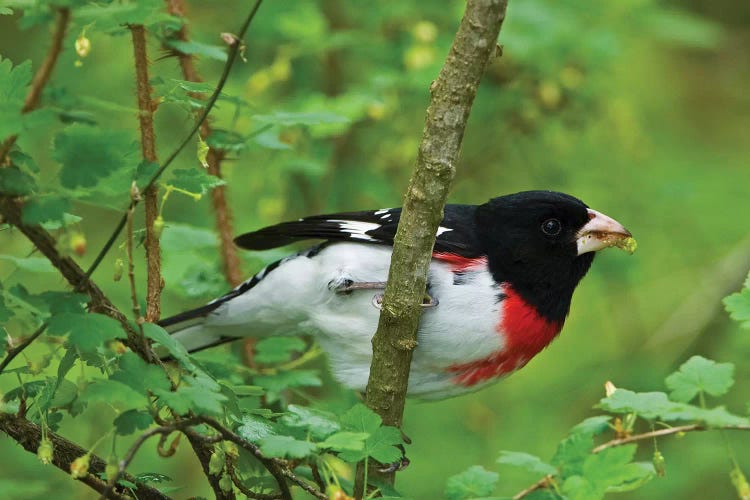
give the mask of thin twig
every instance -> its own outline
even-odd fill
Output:
[[[211,192],[216,227],[219,234],[223,273],[228,283],[233,287],[239,285],[243,280],[240,261],[236,247],[233,242],[234,232],[232,224],[232,215],[227,203],[225,184],[214,188]],[[178,60],[185,80],[193,82],[202,82],[203,80],[196,68],[193,56],[176,50]],[[210,147],[206,157],[209,173],[222,179],[221,168],[221,162],[225,156],[223,151]],[[181,17],[185,17],[185,5],[183,0],[167,0],[167,8],[169,13]],[[184,42],[189,42],[188,23],[183,23],[180,29],[175,33],[174,38]],[[199,131],[201,137],[204,141],[211,135],[212,129],[208,120],[204,120]],[[202,93],[190,93],[191,96],[197,99],[205,99]]]
[[[151,429],[141,434],[131,446],[126,454],[118,464],[118,471],[114,478],[108,478],[109,486],[102,494],[100,498],[103,499],[109,498],[107,495],[111,492],[121,477],[125,474],[126,470],[143,444],[150,438],[156,435],[167,435],[171,433],[188,427],[200,423],[200,420],[196,417],[188,419],[182,420],[169,425],[162,426]]]
[[[135,67],[137,99],[139,111],[138,115],[143,159],[151,163],[157,162],[153,117],[155,105],[151,97],[152,91],[149,80],[148,63],[146,43],[146,31],[144,25],[132,25],[130,29],[133,43]],[[157,322],[160,316],[160,300],[162,285],[159,236],[155,226],[158,214],[158,187],[154,184],[150,184],[143,192],[145,208],[145,220],[146,236],[144,245],[146,250],[147,268],[146,320],[153,323]]]
[[[154,185],[169,166],[192,139],[213,108],[227,81],[231,69],[239,53],[243,39],[263,0],[256,0],[255,4],[240,30],[234,43],[230,45],[225,66],[214,91],[207,101],[200,116],[185,138],[169,156],[151,178],[145,189],[148,189]],[[124,227],[126,222],[127,212],[125,212],[105,244],[97,255],[86,273],[86,278],[90,277],[100,264],[105,256],[114,244]],[[132,201],[131,207],[136,204]]]
[[[591,453],[596,454],[606,449],[615,447],[639,441],[653,439],[659,437],[682,433],[713,430],[735,430],[750,431],[750,425],[732,425],[716,427],[709,427],[699,424],[691,424],[681,426],[665,428],[622,438],[613,439],[598,446],[593,449]],[[552,484],[554,478],[550,474],[513,496],[513,500],[521,500],[536,490],[545,488]]]
[[[285,486],[288,495],[288,488],[283,480],[285,478],[297,485],[307,492],[319,499],[324,500],[328,498],[325,494],[297,476],[280,460],[266,457],[261,452],[259,447],[243,438],[220,424],[218,421],[210,417],[202,417],[202,421],[217,431],[223,436],[225,440],[232,441],[255,456],[277,480],[280,487]],[[286,491],[282,488],[282,495]]]
[[[42,438],[42,431],[41,427],[23,418],[8,413],[0,413],[0,430],[16,441],[27,451],[31,453],[36,453]],[[47,429],[46,436],[53,444],[53,451],[52,464],[66,473],[70,473],[70,465],[75,459],[87,454],[87,450]],[[106,462],[95,454],[90,454],[89,473],[78,480],[100,493],[104,493],[108,487],[107,483],[101,480],[97,474],[105,470]],[[157,499],[162,500],[170,498],[153,488],[137,482],[132,476],[126,474],[123,478],[136,484],[135,495],[140,499]],[[133,498],[126,494],[112,491],[107,498],[120,499]]]
[[[282,494],[267,494],[254,492],[247,487],[242,481],[237,474],[234,465],[234,460],[227,454],[226,463],[226,470],[235,486],[240,490],[240,492],[249,498],[256,500],[277,500],[282,498]]]
[[[27,113],[37,108],[44,88],[49,80],[58,60],[63,47],[63,42],[70,20],[70,9],[66,7],[57,9],[56,20],[51,39],[51,44],[43,61],[33,77],[29,90],[25,98],[21,113]],[[2,165],[6,156],[17,140],[17,135],[13,135],[5,140],[0,147],[0,165]]]

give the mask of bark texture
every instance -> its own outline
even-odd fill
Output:
[[[417,344],[417,332],[432,250],[448,192],[455,173],[455,166],[473,101],[486,66],[496,52],[496,41],[506,10],[507,0],[469,0],[454,41],[440,74],[430,87],[431,99],[427,112],[415,169],[405,196],[402,214],[396,236],[388,281],[377,331],[373,339],[373,358],[366,393],[366,404],[380,415],[386,425],[401,427],[412,354]],[[391,472],[382,479],[392,483],[394,476]]]

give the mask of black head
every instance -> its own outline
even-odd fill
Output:
[[[579,255],[577,240],[583,227],[592,219],[592,212],[581,200],[563,193],[548,191],[528,191],[495,198],[477,208],[478,236],[488,257],[488,265],[496,281],[509,283],[518,294],[548,320],[563,321],[568,312],[573,291],[588,270],[594,259],[594,251],[588,251]]]

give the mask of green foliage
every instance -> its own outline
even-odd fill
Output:
[[[493,495],[499,476],[478,464],[455,476],[475,457],[495,457],[500,442],[538,454],[581,416],[581,401],[591,401],[602,380],[619,377],[626,387],[599,402],[602,411],[573,427],[548,461],[523,452],[503,452],[498,463],[516,467],[503,473],[502,492],[511,494],[550,474],[552,482],[528,498],[593,498],[641,486],[655,475],[652,466],[639,461],[653,453],[630,445],[591,452],[607,440],[675,425],[745,426],[748,418],[736,411],[747,402],[746,367],[693,356],[666,380],[667,391],[657,393],[661,378],[689,344],[705,347],[715,359],[746,360],[747,341],[713,330],[711,343],[672,342],[649,348],[649,339],[688,291],[701,286],[702,274],[748,232],[734,215],[746,213],[747,159],[746,122],[724,109],[744,109],[746,73],[734,26],[648,0],[618,4],[545,0],[512,1],[500,40],[504,54],[487,68],[466,135],[453,201],[474,203],[504,192],[551,188],[571,192],[626,223],[649,249],[627,267],[603,254],[577,292],[563,339],[526,368],[531,375],[453,402],[408,406],[404,429],[416,442],[407,452],[416,465],[399,474],[399,488],[413,498],[473,498]],[[211,115],[212,132],[205,143],[224,151],[223,170],[237,233],[313,213],[397,205],[415,157],[429,88],[447,52],[464,3],[405,2],[361,5],[297,1],[264,3],[248,39],[247,64],[237,64]],[[255,366],[246,367],[234,351],[217,349],[192,357],[158,325],[142,325],[158,351],[175,359],[163,371],[117,345],[126,335],[119,323],[83,310],[88,297],[67,292],[53,267],[30,248],[18,231],[0,231],[0,356],[48,319],[49,330],[0,375],[0,411],[20,412],[106,457],[112,435],[120,455],[143,432],[178,415],[209,414],[271,456],[294,458],[298,473],[310,478],[315,464],[326,482],[352,492],[348,481],[355,462],[400,460],[401,432],[381,425],[379,417],[327,381],[308,342],[284,335],[256,343]],[[147,24],[160,161],[183,136],[210,94],[228,50],[215,34],[235,29],[238,3],[189,3],[190,42],[173,39],[182,21],[164,13],[162,0],[108,2],[23,0],[2,2],[0,37],[8,48],[0,59],[0,140],[19,134],[8,164],[0,168],[0,194],[23,197],[23,221],[50,229],[65,254],[70,233],[85,233],[96,252],[128,202],[132,180],[143,190],[160,165],[142,161],[134,138],[138,137],[129,24]],[[162,238],[165,314],[203,303],[226,291],[207,197],[173,195],[159,207],[166,223]],[[699,491],[719,498],[748,489],[740,466],[732,466],[730,481],[720,478],[726,460],[704,444],[657,438],[669,465],[670,481],[652,480],[640,493],[642,498],[682,498]],[[0,479],[0,491],[11,497],[81,496],[78,483],[31,469],[21,449],[6,439],[2,447],[8,478],[34,474],[34,480]],[[32,72],[40,68],[56,6],[70,6],[72,20],[56,69],[42,95],[40,110],[21,115]],[[156,185],[162,194],[173,188],[200,196],[225,182],[206,173],[190,150],[181,155]],[[147,445],[138,454],[138,467],[170,472],[176,489],[190,483],[191,495],[211,496],[190,478],[200,472],[183,441],[174,460],[161,460]],[[187,83],[172,65],[159,63],[159,46],[194,55],[207,83]],[[243,450],[237,460],[241,480],[260,492],[272,492],[273,482]],[[129,315],[131,294],[127,280],[111,282],[107,259],[94,280]],[[750,328],[750,276],[743,290],[724,299],[728,313],[744,328]],[[252,272],[286,254],[284,249],[246,257],[244,271]],[[740,7],[697,2],[695,10],[741,18]],[[137,297],[143,300],[144,261],[136,238]],[[88,36],[92,51],[85,58],[73,53],[75,37]],[[137,481],[163,484],[160,473],[145,473]],[[109,257],[125,259],[120,239]],[[136,211],[135,228],[142,235],[142,216]],[[738,462],[748,460],[746,450],[737,447]],[[689,459],[701,455],[700,468]]]

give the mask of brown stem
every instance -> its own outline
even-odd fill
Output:
[[[234,287],[240,284],[243,280],[240,261],[236,247],[233,242],[234,234],[231,211],[228,206],[226,196],[226,186],[215,187],[211,192],[212,203],[214,210],[216,227],[219,234],[223,273],[228,283]],[[177,51],[177,57],[185,80],[195,82],[202,82],[203,80],[196,68],[194,58],[190,55]],[[209,174],[222,178],[221,163],[224,156],[224,152],[210,147],[206,159]],[[167,8],[170,14],[181,17],[185,16],[185,6],[183,0],[167,0]],[[207,120],[202,123],[199,131],[201,138],[205,139],[211,135],[212,129]],[[190,41],[186,22],[180,29],[175,35],[176,39],[183,41]],[[197,93],[190,93],[193,98],[204,99],[204,95]]]
[[[42,438],[42,431],[39,426],[20,417],[10,414],[0,413],[0,430],[16,441],[28,452],[36,453]],[[70,473],[70,465],[75,459],[88,453],[88,451],[59,435],[48,430],[46,434],[53,444],[53,453],[52,464],[66,473]],[[106,462],[96,455],[90,454],[89,474],[77,479],[101,494],[108,490],[108,484],[95,475],[104,471]],[[135,496],[140,499],[166,499],[170,498],[155,489],[137,482],[134,490]],[[119,499],[133,498],[125,491],[111,492],[108,498]],[[129,481],[135,483],[135,479],[131,476],[126,474],[124,478]]]
[[[430,89],[431,96],[414,173],[405,196],[403,210],[395,239],[390,270],[377,332],[372,340],[373,356],[366,393],[366,403],[381,416],[385,425],[401,427],[413,349],[417,346],[417,332],[428,271],[437,230],[455,169],[465,128],[477,89],[486,66],[495,52],[496,42],[505,13],[507,0],[468,0],[465,12],[442,70]],[[395,479],[395,473],[379,474],[375,468],[372,475],[391,484]],[[354,491],[362,493],[362,487]]]
[[[42,63],[36,72],[33,78],[22,108],[22,113],[27,113],[37,108],[44,88],[49,80],[58,60],[63,47],[63,42],[70,20],[70,8],[59,8],[57,11],[57,16],[51,39],[51,43],[46,55]],[[5,158],[17,139],[17,135],[13,135],[5,140],[0,146],[0,164],[3,164]]]
[[[142,155],[145,161],[157,163],[153,117],[155,106],[151,96],[152,90],[149,82],[148,63],[146,44],[146,31],[144,26],[140,25],[130,26],[134,51],[137,97],[142,150]],[[157,322],[160,316],[160,298],[162,286],[159,237],[154,227],[155,222],[158,216],[158,189],[156,185],[150,185],[143,193],[145,212],[146,235],[145,244],[147,259],[147,284],[146,307],[146,320],[150,322]]]
[[[249,498],[256,500],[277,500],[282,498],[281,494],[265,494],[253,492],[245,485],[237,474],[234,465],[234,460],[227,456],[226,463],[226,470],[235,486],[240,490],[240,492]]]
[[[152,355],[144,347],[140,341],[140,336],[130,325],[126,316],[115,307],[102,291],[70,257],[61,255],[56,248],[56,242],[50,233],[41,227],[24,224],[21,219],[22,205],[21,200],[0,196],[0,212],[7,222],[15,227],[31,241],[34,245],[60,272],[69,284],[73,286],[75,291],[85,293],[90,296],[89,310],[107,315],[121,323],[127,334],[128,346],[146,360],[150,359]],[[9,357],[15,357],[29,345],[29,340],[9,353],[1,367],[4,368]],[[39,336],[43,330],[39,329],[30,340]]]

